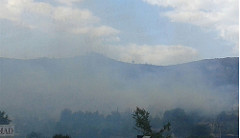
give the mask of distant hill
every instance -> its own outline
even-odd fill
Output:
[[[179,107],[191,110],[196,109],[202,110],[208,112],[217,112],[230,109],[238,103],[239,61],[238,57],[215,59],[209,59],[183,64],[168,66],[158,66],[143,64],[134,64],[119,62],[97,54],[91,54],[89,55],[70,58],[55,59],[43,58],[26,60],[14,59],[0,58],[0,108],[4,109],[10,112],[21,110],[28,112],[35,112],[45,114],[57,113],[64,108],[70,108],[74,110],[88,110],[92,111],[99,110],[105,112],[111,111],[117,109],[124,110],[137,106],[150,107],[164,109]]]

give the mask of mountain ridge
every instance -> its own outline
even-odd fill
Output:
[[[171,65],[158,65],[150,64],[144,63],[146,64],[137,63],[133,63],[125,62],[110,58],[103,55],[101,54],[94,53],[85,55],[70,57],[54,58],[46,57],[42,57],[30,59],[24,59],[12,58],[4,57],[0,57],[0,60],[15,60],[28,61],[45,60],[64,60],[75,59],[84,58],[88,57],[86,58],[92,57],[106,59],[117,62],[128,64],[141,65],[158,66],[163,67],[172,66],[176,66],[180,65],[189,64],[197,62],[201,62],[215,60],[221,60],[230,59],[234,59],[236,60],[240,58],[238,57],[227,57],[215,58],[201,59],[193,61],[183,63],[179,63]]]
[[[159,66],[144,64],[134,64],[121,62],[101,56],[92,55],[94,56],[86,56],[63,59],[50,59],[46,58],[30,60],[24,60],[4,59],[0,58],[0,92],[1,90],[0,102],[1,108],[8,110],[15,111],[20,109],[24,109],[30,112],[40,112],[37,110],[43,110],[47,113],[51,111],[58,112],[65,108],[71,108],[77,110],[88,110],[92,111],[100,109],[104,112],[111,111],[117,107],[121,110],[134,107],[137,105],[145,107],[151,106],[155,106],[162,109],[178,107],[179,106],[185,109],[190,109],[199,108],[207,112],[226,110],[238,102],[238,87],[239,61],[238,57],[233,58],[213,59],[209,59],[177,65],[165,66]],[[15,101],[10,104],[9,101]]]

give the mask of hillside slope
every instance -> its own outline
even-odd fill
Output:
[[[129,108],[134,108],[135,106],[152,107],[155,109],[166,109],[178,107],[184,108],[188,110],[196,109],[208,112],[217,112],[230,109],[238,103],[238,66],[238,58],[208,59],[184,64],[169,66],[156,66],[150,65],[132,64],[120,62],[95,54],[71,58],[57,59],[51,59],[45,58],[26,60],[0,58],[0,95],[0,102],[1,108],[11,112],[22,110],[31,113],[47,114],[51,112],[56,113],[65,108],[70,108],[74,110],[87,110],[92,111],[99,110],[103,112],[108,112],[118,108],[123,111]]]

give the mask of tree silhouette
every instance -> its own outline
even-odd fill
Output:
[[[141,109],[138,107],[136,107],[136,109],[132,115],[135,120],[135,124],[136,128],[134,129],[136,129],[142,133],[143,135],[147,136],[151,136],[153,138],[169,138],[172,136],[168,134],[165,136],[163,136],[164,131],[165,132],[169,132],[170,130],[171,123],[170,125],[169,121],[166,125],[164,125],[162,129],[157,132],[154,132],[152,131],[149,119],[150,113],[145,110],[146,109]]]
[[[0,125],[8,125],[11,121],[8,116],[9,115],[6,115],[4,111],[0,111]]]
[[[138,107],[137,106],[135,112],[134,110],[133,118],[134,118],[136,122],[135,123],[136,128],[134,128],[138,130],[138,131],[142,132],[143,135],[151,135],[152,132],[149,119],[149,112],[145,111],[145,109],[141,109]]]
[[[71,137],[67,135],[65,136],[61,134],[57,134],[52,137],[54,138],[71,138]]]

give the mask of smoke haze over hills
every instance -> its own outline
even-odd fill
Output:
[[[0,102],[1,108],[14,115],[18,114],[20,110],[33,114],[53,116],[59,114],[60,111],[66,108],[74,110],[91,111],[99,111],[103,113],[108,113],[114,110],[124,111],[133,109],[137,106],[145,107],[153,111],[165,110],[179,107],[188,111],[197,110],[205,114],[212,114],[238,107],[238,58],[234,58],[212,59],[177,65],[169,66],[157,66],[142,64],[131,64],[116,61],[97,54],[91,54],[72,58],[53,59],[45,58],[26,60],[10,59],[0,58],[1,77],[1,91]]]

